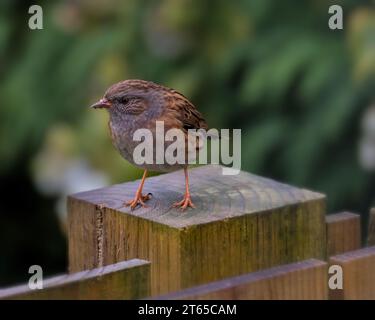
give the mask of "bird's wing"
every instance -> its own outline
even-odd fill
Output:
[[[180,122],[175,125],[187,132],[188,129],[203,129],[207,130],[208,126],[205,120],[202,115],[190,101],[185,97],[181,94],[174,90],[173,90],[167,99],[166,109],[165,112],[165,116],[170,119],[174,119],[178,122]]]

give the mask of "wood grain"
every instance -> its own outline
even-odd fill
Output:
[[[369,246],[375,246],[375,208],[372,208],[370,211],[369,223],[368,232],[368,240],[367,242]]]
[[[342,267],[343,275],[343,289],[329,290],[329,298],[332,299],[359,300],[359,299],[374,300],[375,296],[375,246],[357,250],[334,256],[330,258],[330,265],[338,265]]]
[[[41,300],[56,299],[60,300],[69,299],[135,299],[150,296],[150,263],[146,261],[137,259],[132,260],[120,262],[116,264],[72,274],[57,276],[43,281],[43,289],[30,290],[28,285],[24,285],[0,290],[0,299],[33,300]]]
[[[133,197],[139,181],[117,185],[70,196],[68,201],[69,215],[69,269],[73,272],[135,258],[151,261],[152,294],[160,294],[266,268],[312,258],[320,259],[326,257],[325,199],[324,195],[280,183],[244,172],[234,176],[223,176],[221,166],[210,165],[189,170],[192,197],[197,209],[184,212],[171,208],[172,203],[183,197],[184,179],[183,172],[179,171],[150,178],[146,180],[144,192],[153,194],[153,198],[148,202],[149,208],[140,208],[133,211],[123,206],[123,202]]]
[[[361,247],[361,232],[360,215],[348,212],[340,212],[342,213],[332,214],[326,216],[327,234],[327,248],[328,256],[336,255],[341,253],[358,249]]]
[[[198,300],[208,300],[212,299],[223,300],[285,300],[289,299],[304,300],[327,299],[328,295],[327,284],[327,263],[319,260],[312,259],[304,261],[272,268],[239,276],[230,278],[191,288],[186,289],[175,293],[157,297],[154,299],[168,299],[175,300],[179,299]]]

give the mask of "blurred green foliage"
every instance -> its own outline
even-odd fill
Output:
[[[72,1],[39,1],[44,10],[44,30],[31,31],[27,27],[27,9],[32,2],[2,1],[0,15],[0,175],[14,175],[18,164],[31,169],[36,156],[45,146],[49,136],[57,134],[63,142],[54,144],[63,154],[84,156],[96,167],[110,174],[113,182],[136,178],[140,172],[123,161],[110,145],[106,126],[107,114],[88,111],[87,106],[101,96],[110,84],[128,78],[139,78],[161,83],[181,91],[193,101],[206,117],[212,128],[242,128],[242,169],[327,193],[330,211],[348,209],[365,212],[373,201],[374,176],[360,168],[357,157],[361,115],[374,99],[375,59],[375,10],[372,1],[360,0],[332,1],[278,1],[264,0],[214,1],[188,0],[138,1],[94,0]],[[328,7],[332,4],[342,5],[344,12],[344,30],[329,30],[328,25]]]

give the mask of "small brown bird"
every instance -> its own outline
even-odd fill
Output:
[[[136,192],[134,199],[125,203],[133,209],[138,205],[146,207],[145,202],[150,198],[149,194],[143,196],[142,192],[148,170],[159,171],[172,171],[180,168],[184,168],[185,178],[185,194],[183,199],[172,206],[179,207],[184,210],[188,207],[195,207],[191,199],[187,168],[187,163],[171,165],[167,163],[157,164],[155,160],[155,154],[152,164],[147,164],[139,165],[134,162],[133,155],[133,151],[140,142],[133,140],[133,135],[136,130],[142,128],[148,129],[155,134],[156,121],[164,121],[164,129],[166,133],[171,128],[181,129],[185,136],[186,144],[188,139],[188,129],[208,129],[207,124],[202,115],[188,99],[180,93],[172,89],[149,81],[139,80],[125,80],[111,86],[105,93],[103,98],[91,106],[93,108],[104,108],[108,110],[110,116],[109,125],[112,141],[115,147],[125,159],[135,165],[143,168],[144,172],[141,182]],[[156,142],[156,135],[153,133],[154,146]],[[170,143],[165,143],[164,148],[166,149]]]

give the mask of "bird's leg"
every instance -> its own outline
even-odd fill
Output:
[[[195,208],[195,206],[192,201],[191,198],[189,188],[189,183],[187,167],[184,168],[185,178],[185,194],[183,200],[180,201],[173,204],[173,207],[180,207],[181,210],[185,210],[188,207]]]
[[[144,195],[142,195],[142,191],[147,174],[147,170],[144,170],[143,176],[140,184],[136,192],[134,199],[125,203],[126,206],[130,206],[132,210],[133,209],[139,204],[143,207],[147,207],[144,202],[150,199],[150,194]]]

